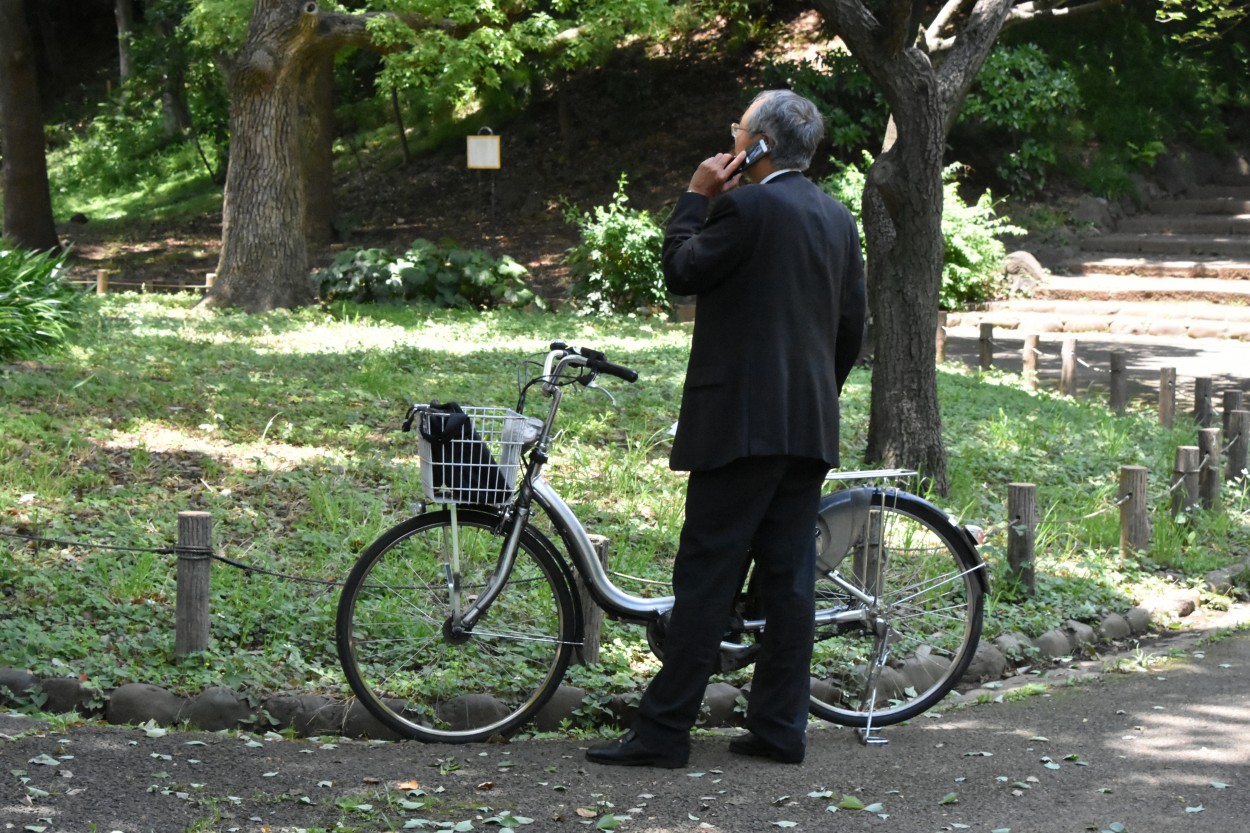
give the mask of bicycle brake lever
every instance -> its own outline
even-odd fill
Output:
[[[597,381],[591,381],[584,384],[585,387],[591,389],[599,391],[608,397],[614,407],[617,407],[617,401],[613,395],[606,389],[599,385]]]

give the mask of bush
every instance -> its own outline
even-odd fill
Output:
[[[578,227],[582,242],[568,250],[564,259],[574,281],[574,293],[585,312],[602,314],[665,311],[671,308],[662,273],[662,253],[663,229],[647,211],[627,208],[625,189],[627,178],[622,173],[611,202],[584,213],[571,206],[566,210],[565,220]]]
[[[529,270],[507,255],[497,259],[485,251],[461,249],[446,240],[441,247],[425,239],[417,239],[405,253],[395,258],[388,250],[373,248],[349,249],[337,255],[331,265],[311,275],[320,298],[325,301],[346,299],[361,302],[377,302],[425,300],[442,307],[492,308],[502,306],[520,307],[533,303],[543,306],[523,280]]]
[[[944,189],[942,229],[945,240],[945,251],[939,302],[941,309],[949,310],[987,301],[999,296],[1004,289],[1004,276],[1001,266],[1006,250],[995,234],[1023,234],[1024,230],[1013,225],[1010,220],[996,215],[993,198],[988,191],[984,192],[973,205],[968,205],[959,194],[957,176],[962,166],[955,164],[944,169]],[[861,216],[865,174],[853,165],[848,165],[821,183],[822,188],[847,206],[857,218]],[[860,219],[861,245],[865,239]],[[871,164],[871,158],[866,156],[866,164]]]
[[[0,359],[11,359],[31,355],[61,343],[70,330],[77,324],[80,316],[79,293],[63,279],[65,255],[21,250],[0,239]]]
[[[1071,113],[1081,108],[1083,103],[1075,78],[1063,67],[1055,66],[1047,54],[1035,45],[999,46],[988,56],[960,113],[960,121],[987,131],[990,137],[1001,137],[1003,145],[1013,148],[998,160],[996,173],[1012,192],[1021,195],[1036,195],[1044,189],[1047,174],[1058,164],[1060,144],[1071,141]]]

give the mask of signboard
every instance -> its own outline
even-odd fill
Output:
[[[500,136],[494,135],[471,135],[466,137],[467,141],[467,168],[472,169],[493,169],[497,170],[501,168],[501,161]]]

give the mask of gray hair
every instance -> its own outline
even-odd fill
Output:
[[[816,106],[810,101],[789,90],[767,90],[757,95],[751,104],[759,106],[752,114],[749,127],[753,133],[763,133],[773,140],[773,147],[770,155],[775,168],[806,170],[825,132],[824,119]]]

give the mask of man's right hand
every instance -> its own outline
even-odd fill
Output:
[[[730,176],[746,157],[745,151],[736,154],[721,153],[704,160],[696,170],[690,182],[689,191],[703,195],[711,199],[733,189],[740,183],[741,175]]]

